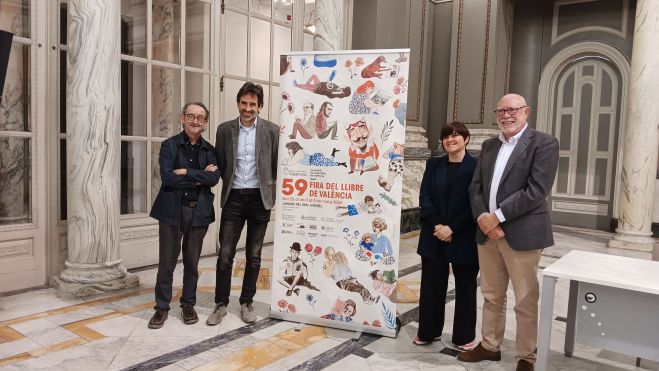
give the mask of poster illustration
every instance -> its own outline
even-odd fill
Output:
[[[280,81],[282,100],[280,119],[281,128],[277,177],[277,203],[275,209],[275,235],[272,280],[271,317],[326,326],[390,336],[396,335],[396,288],[398,272],[400,218],[404,163],[405,115],[407,96],[409,64],[409,49],[389,50],[314,52],[299,52],[281,56]]]

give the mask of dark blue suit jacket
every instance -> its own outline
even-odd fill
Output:
[[[185,145],[185,133],[181,133],[169,138],[162,142],[160,150],[159,160],[161,181],[161,187],[152,207],[150,216],[165,224],[179,227],[181,219],[181,203],[183,190],[192,188],[198,183],[200,184],[199,195],[191,224],[196,227],[205,227],[214,221],[215,217],[213,203],[214,195],[209,189],[217,184],[220,178],[220,172],[218,168],[214,173],[202,170],[210,164],[217,165],[216,155],[214,147],[201,137],[198,159],[201,170],[195,169],[188,169],[187,174],[183,176],[175,174],[173,169],[188,168],[188,160]]]
[[[475,239],[476,225],[470,207],[468,190],[477,162],[472,156],[466,153],[453,182],[448,189],[446,181],[448,162],[448,157],[432,158],[427,161],[420,191],[420,206],[421,228],[417,253],[423,257],[433,259],[437,257],[439,253],[445,253],[450,262],[461,263],[477,263],[478,259]],[[453,232],[451,243],[445,243],[433,236],[434,228],[438,224],[448,225]],[[449,197],[445,197],[448,191]]]

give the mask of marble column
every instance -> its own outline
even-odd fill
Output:
[[[426,162],[431,156],[431,152],[428,148],[428,140],[425,134],[425,129],[421,127],[407,125],[405,135],[405,148],[403,182],[402,209],[419,208],[419,192],[422,179],[425,168]]]
[[[316,32],[314,38],[313,46],[315,51],[338,50],[343,49],[342,38],[343,40],[343,26],[344,10],[343,1],[329,0],[315,0],[315,20]]]
[[[179,107],[174,107],[178,102],[174,93],[179,84],[180,80],[173,69],[159,68],[152,70],[152,135],[165,138],[172,136],[177,133],[179,128],[175,123],[179,121]],[[178,50],[176,45],[178,41],[175,37],[175,4],[170,0],[153,0],[153,58],[162,61],[169,61],[176,60],[175,55]],[[154,146],[151,158],[151,188],[152,200],[157,194],[161,184],[159,169],[159,148]]]
[[[624,138],[623,161],[619,194],[618,227],[614,236],[609,242],[609,247],[624,248],[645,251],[652,251],[654,242],[651,231],[652,213],[657,163],[659,108],[656,101],[657,89],[656,84],[659,79],[659,61],[654,54],[656,47],[659,43],[659,0],[637,0],[636,11],[628,102],[626,109],[626,125]]]
[[[29,173],[29,151],[28,140],[21,138],[5,138],[0,138],[0,191],[0,224],[9,224],[29,222],[29,205],[26,201],[26,194],[29,190],[30,181],[26,177]],[[0,131],[17,131],[21,132],[27,130],[27,118],[24,114],[24,107],[30,93],[24,89],[30,87],[24,83],[25,69],[25,59],[29,57],[21,46],[11,48],[4,89],[0,106]],[[16,36],[24,36],[23,31],[25,27],[21,4],[11,4],[4,5],[0,14],[0,29],[12,32]]]
[[[120,257],[119,208],[120,124],[120,40],[119,36],[120,2],[101,0],[69,0],[68,7],[67,100],[67,200],[68,258],[65,263],[66,269],[50,283],[59,287],[62,292],[73,294],[79,297],[135,286],[139,283],[137,276],[127,273]]]

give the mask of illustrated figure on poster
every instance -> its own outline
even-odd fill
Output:
[[[330,140],[334,140],[338,139],[337,132],[338,124],[336,120],[332,121],[328,121],[333,111],[333,106],[331,102],[325,101],[321,106],[316,116],[315,125],[315,131],[319,139],[324,139],[331,134]]]
[[[373,241],[373,237],[371,233],[366,233],[362,235],[359,245],[359,247],[355,253],[355,257],[360,261],[364,262],[368,262],[371,266],[376,265],[381,258],[382,258],[381,254],[374,254],[372,250],[374,246]]]
[[[337,217],[348,216],[355,216],[361,213],[374,214],[378,214],[383,212],[383,209],[380,203],[376,201],[374,197],[369,195],[366,195],[363,202],[361,202],[357,205],[353,204],[349,204],[344,206],[336,206],[336,210],[346,210],[337,214]]]
[[[374,171],[379,169],[379,165],[377,163],[377,159],[379,156],[379,150],[376,144],[368,141],[372,130],[367,125],[363,117],[358,121],[349,125],[346,129],[348,139],[350,143],[349,155],[350,159],[350,170],[349,174],[359,171],[361,176],[365,171]]]
[[[362,235],[359,245],[359,249],[355,252],[355,256],[359,261],[371,263],[369,265],[375,265],[380,262],[386,265],[390,265],[395,262],[395,258],[385,250],[387,250],[386,242],[391,247],[388,237],[384,236],[385,240],[380,239],[380,243],[384,243],[381,241],[386,241],[385,246],[379,246],[378,251],[374,251],[375,245],[374,234],[368,233]]]
[[[303,139],[310,139],[316,136],[315,128],[316,118],[313,112],[314,108],[314,104],[311,102],[305,102],[303,105],[303,118],[297,117],[294,123],[292,133],[289,137],[291,139],[296,139],[298,132]]]
[[[370,273],[370,276],[373,280],[373,286],[374,290],[384,296],[391,301],[394,299],[394,294],[396,291],[396,287],[397,283],[395,270],[375,270]]]
[[[388,237],[382,233],[387,229],[387,225],[384,219],[379,217],[373,218],[372,224],[373,238],[372,236],[373,247],[371,251],[376,254],[382,254],[381,259],[382,263],[388,265],[395,263],[395,258],[393,256],[393,250],[392,245]]]
[[[400,125],[405,126],[406,120],[406,116],[407,104],[405,103],[401,103],[399,99],[396,99],[393,103],[394,111],[394,115],[398,121]]]
[[[362,69],[361,76],[363,78],[381,78],[383,72],[391,70],[385,66],[386,60],[384,56],[380,55],[371,63]]]
[[[338,297],[329,314],[322,315],[321,318],[325,319],[336,320],[347,322],[351,322],[356,314],[356,303],[351,299],[346,299],[345,301],[339,298]]]
[[[370,233],[366,233],[362,236],[362,240],[360,242],[360,247],[366,250],[371,251],[373,250],[374,245],[372,241],[372,236]]]
[[[286,296],[291,296],[293,292],[298,296],[300,291],[299,286],[307,288],[311,290],[320,291],[308,281],[308,271],[306,263],[299,258],[301,250],[301,246],[298,242],[294,242],[290,247],[289,256],[283,260],[280,266],[280,272],[281,276],[278,281],[285,287],[287,287]]]
[[[350,86],[346,86],[342,87],[333,82],[329,81],[321,81],[316,74],[312,74],[309,78],[306,83],[302,84],[298,83],[294,79],[294,86],[298,87],[298,88],[310,91],[316,94],[322,95],[332,99],[335,98],[344,98],[350,96],[351,92]],[[334,74],[334,71],[330,78],[330,81]]]
[[[332,278],[335,282],[337,287],[343,290],[356,293],[361,296],[364,303],[369,304],[377,303],[380,299],[379,295],[375,298],[361,283],[357,281],[348,265],[348,261],[347,258],[343,252],[337,251],[332,247],[328,246],[325,250],[325,261],[323,265],[323,271],[326,276]]]
[[[372,113],[376,113],[378,109],[385,103],[381,103],[383,98],[376,98],[377,103],[372,99],[375,95],[376,86],[372,81],[368,80],[358,87],[355,93],[352,97],[348,109],[351,114],[367,115]]]
[[[314,153],[310,155],[306,153],[301,145],[296,141],[291,141],[285,145],[288,151],[289,156],[282,161],[282,164],[287,165],[302,164],[300,165],[325,167],[338,166],[342,166],[347,168],[346,162],[337,162],[335,159],[335,153],[340,150],[333,148],[331,156],[328,157],[319,152]]]
[[[401,176],[402,177],[404,169],[404,163],[403,165],[404,155],[404,146],[398,143],[394,143],[383,155],[383,158],[389,158],[388,172],[388,176],[386,178],[381,175],[378,178],[378,184],[387,191],[390,191],[394,184],[394,181],[397,176]]]

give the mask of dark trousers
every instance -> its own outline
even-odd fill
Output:
[[[419,310],[419,326],[417,336],[424,341],[430,341],[442,335],[445,316],[445,308],[449,271],[449,263],[445,255],[440,252],[435,259],[422,258],[422,270]],[[477,289],[477,276],[479,269],[478,263],[451,263],[455,280],[455,306],[452,341],[455,345],[464,345],[474,340],[477,314],[477,303],[476,299]]]
[[[241,294],[239,300],[240,304],[251,304],[256,291],[256,285],[260,269],[263,240],[271,214],[270,210],[265,210],[259,190],[231,190],[227,200],[222,210],[219,238],[220,247],[217,261],[216,276],[215,303],[228,305],[231,287],[232,270],[237,244],[246,221],[247,223],[246,248],[246,265],[244,274]]]
[[[204,237],[209,227],[192,227],[192,219],[194,208],[182,206],[181,226],[172,226],[159,223],[159,260],[157,278],[155,289],[156,307],[162,309],[169,310],[172,294],[173,273],[177,263],[178,257],[182,249],[184,270],[183,281],[183,289],[180,301],[180,305],[196,305],[196,293],[198,277],[198,264]]]

